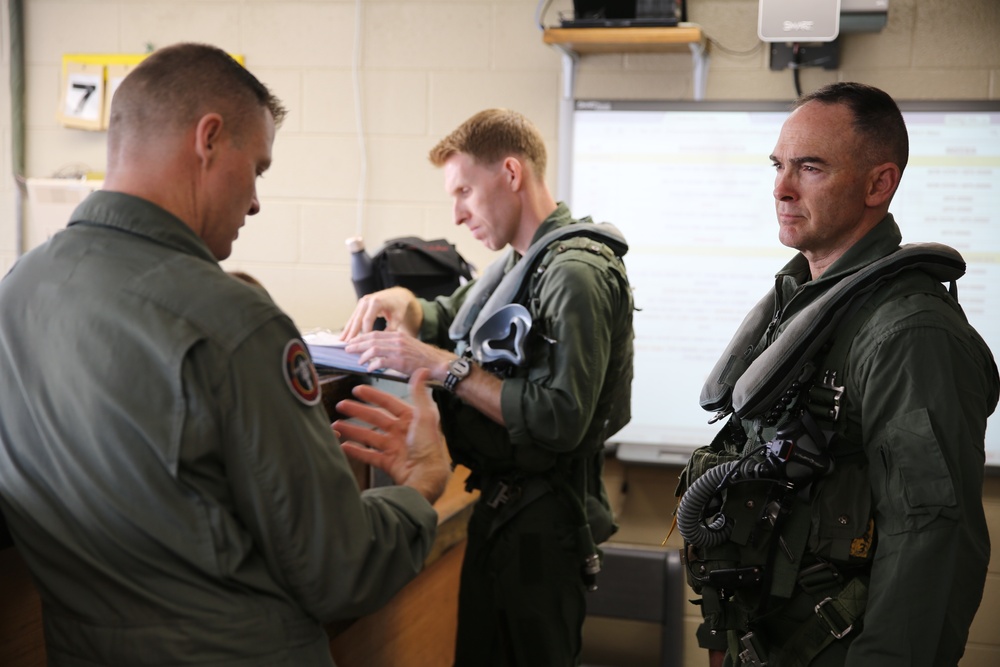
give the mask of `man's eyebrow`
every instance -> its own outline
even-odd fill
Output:
[[[795,157],[784,160],[781,159],[772,154],[768,158],[773,162],[779,163],[784,162],[793,165],[800,165],[808,163],[813,164],[826,165],[828,164],[826,160],[817,156],[807,156]]]

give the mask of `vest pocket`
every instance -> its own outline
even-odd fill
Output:
[[[851,554],[852,543],[867,533],[871,514],[871,493],[867,466],[848,464],[838,461],[831,473],[822,479],[813,507],[814,517],[813,525],[815,532],[811,539],[810,551],[822,557],[844,564],[858,562]]]

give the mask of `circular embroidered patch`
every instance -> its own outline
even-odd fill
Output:
[[[318,375],[303,342],[298,339],[292,339],[285,346],[283,357],[283,373],[287,383],[293,394],[305,405],[314,406],[320,402],[321,394]]]

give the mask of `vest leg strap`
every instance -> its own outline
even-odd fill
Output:
[[[825,597],[814,608],[814,613],[781,649],[783,667],[805,667],[824,649],[830,644],[847,636],[853,631],[855,623],[863,616],[867,601],[867,577],[859,576],[848,581],[837,597]]]

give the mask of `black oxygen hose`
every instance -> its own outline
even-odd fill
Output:
[[[714,547],[727,541],[733,529],[733,524],[726,521],[725,515],[718,514],[710,524],[706,524],[702,517],[707,505],[717,494],[719,485],[740,462],[731,461],[710,469],[690,486],[682,497],[677,510],[677,527],[683,538],[688,542],[699,547]]]

